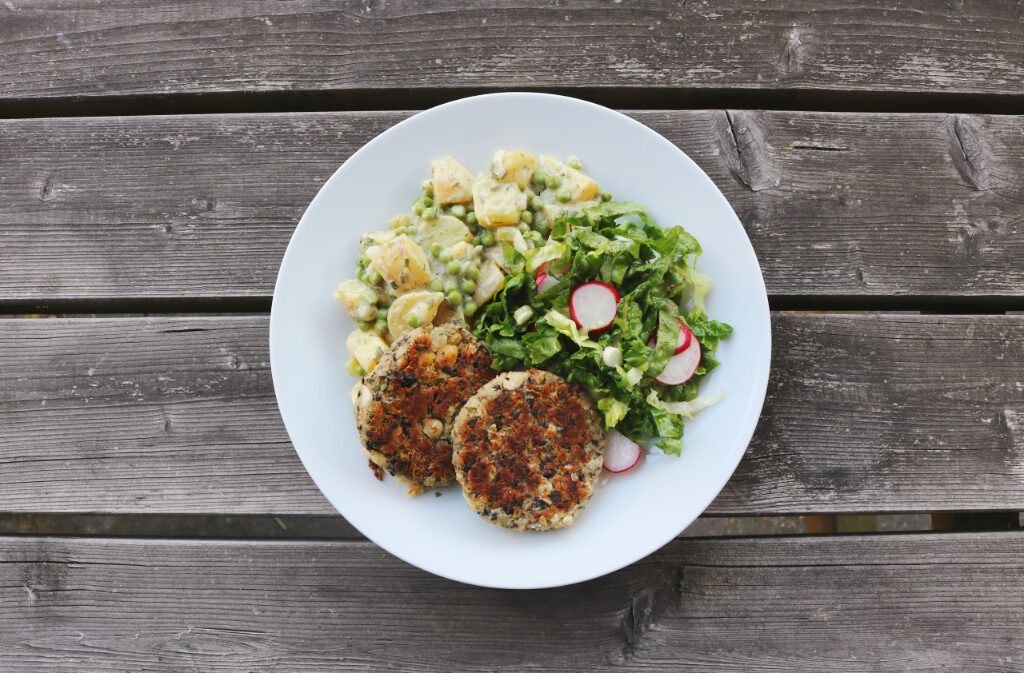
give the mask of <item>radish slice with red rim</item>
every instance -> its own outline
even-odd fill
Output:
[[[672,386],[683,384],[693,376],[701,361],[701,346],[699,340],[692,337],[690,343],[686,349],[670,358],[664,370],[654,378],[657,382]]]
[[[615,473],[620,473],[630,469],[638,462],[641,454],[641,446],[614,429],[610,429],[607,433],[603,459],[603,466],[605,470]]]
[[[680,330],[674,354],[679,354],[689,346],[693,337],[691,330],[686,325],[681,318],[676,318],[680,325]],[[654,348],[657,338],[657,328],[648,343],[649,347]]]
[[[547,262],[538,268],[535,279],[537,293],[543,293],[558,283],[557,279],[547,273]]]
[[[614,287],[598,281],[592,281],[578,286],[572,293],[569,300],[569,306],[572,317],[579,327],[590,332],[599,332],[608,328],[613,322],[617,314],[617,306],[621,296]]]

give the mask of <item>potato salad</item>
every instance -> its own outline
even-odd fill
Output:
[[[431,176],[407,211],[390,219],[389,228],[362,235],[356,278],[341,283],[334,295],[358,326],[347,339],[349,373],[359,378],[371,372],[392,342],[406,331],[422,325],[470,319],[498,293],[510,269],[505,250],[521,253],[544,245],[556,220],[610,200],[611,196],[581,170],[583,165],[573,156],[566,163],[550,156],[537,156],[521,150],[497,150],[485,173],[475,175],[451,156],[433,161],[430,167]]]

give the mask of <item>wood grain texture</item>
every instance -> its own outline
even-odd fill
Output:
[[[82,673],[118,671],[461,671],[713,671],[742,673],[834,671],[838,673],[956,671],[963,673],[1017,673],[1024,658],[1024,588],[1024,532],[879,536],[677,540],[638,563],[603,578],[570,587],[538,591],[502,591],[460,585],[412,568],[367,542],[239,542],[3,537],[0,551],[0,668],[9,673],[73,669]]]
[[[372,2],[288,1],[162,3],[154,0],[122,0],[97,4],[84,0],[11,0],[0,13],[0,55],[5,65],[0,80],[0,97],[17,100],[145,95],[299,92],[332,92],[348,94],[388,89],[542,88],[725,89],[1007,94],[1024,92],[1024,16],[1015,2],[950,3],[876,1],[852,6],[842,0],[785,2],[689,2],[611,3],[594,0],[557,5],[504,2]]]
[[[128,319],[0,319],[0,351],[6,355],[0,377],[0,511],[144,514],[330,514],[332,510],[303,471],[277,413],[268,365],[266,317]],[[773,316],[773,365],[764,413],[746,458],[708,513],[736,515],[953,511],[1024,510],[1024,388],[1020,376],[1024,353],[1024,316],[807,315],[778,313]]]
[[[269,299],[280,260],[297,220],[320,186],[341,162],[368,140],[405,116],[399,113],[359,112],[20,120],[0,121],[0,303],[23,305],[58,300]],[[777,298],[1016,298],[1024,297],[1024,164],[1024,117],[715,111],[630,113],[683,148],[721,188],[744,223],[758,255],[770,294]],[[382,200],[381,221],[405,207],[409,195],[395,193]],[[595,176],[614,190],[614,176]]]

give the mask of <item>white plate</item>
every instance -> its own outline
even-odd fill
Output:
[[[535,93],[504,93],[467,98],[433,108],[401,122],[368,143],[340,167],[314,198],[293,234],[279,272],[271,311],[270,350],[274,385],[282,417],[299,457],[324,495],[345,518],[371,540],[403,560],[435,574],[466,583],[499,588],[543,588],[579,582],[617,570],[659,549],[689,525],[723,488],[746,449],[758,419],[766,390],[770,357],[769,308],[759,265],[742,225],[717,187],[683,152],[646,126],[607,108],[571,98]],[[724,391],[725,399],[687,423],[682,457],[664,456],[654,449],[631,472],[603,476],[591,501],[571,529],[527,534],[495,527],[467,508],[457,486],[411,499],[392,478],[377,482],[361,453],[349,394],[356,381],[344,372],[345,338],[355,326],[331,295],[338,283],[354,275],[360,233],[387,228],[387,219],[407,209],[436,158],[453,155],[474,173],[484,171],[498,148],[526,150],[561,157],[580,156],[586,172],[617,198],[644,204],[663,226],[680,224],[697,237],[705,250],[696,267],[715,281],[707,308],[712,318],[732,324],[736,332],[718,349],[722,365],[705,382],[707,392]]]

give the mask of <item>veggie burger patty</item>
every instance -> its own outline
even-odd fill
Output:
[[[451,439],[452,421],[467,399],[493,377],[490,353],[486,347],[461,326],[449,323],[435,327],[429,325],[410,330],[399,338],[363,382],[356,399],[357,428],[372,469],[381,478],[380,467],[410,487],[409,494],[421,493],[427,488],[449,485],[454,477]]]
[[[543,530],[569,526],[592,495],[596,476],[600,472],[605,439],[600,418],[591,400],[579,386],[567,384],[560,376],[531,368],[527,371],[502,373],[472,396],[455,419],[452,435],[454,446],[453,464],[465,498],[471,508],[496,525],[521,530]]]

